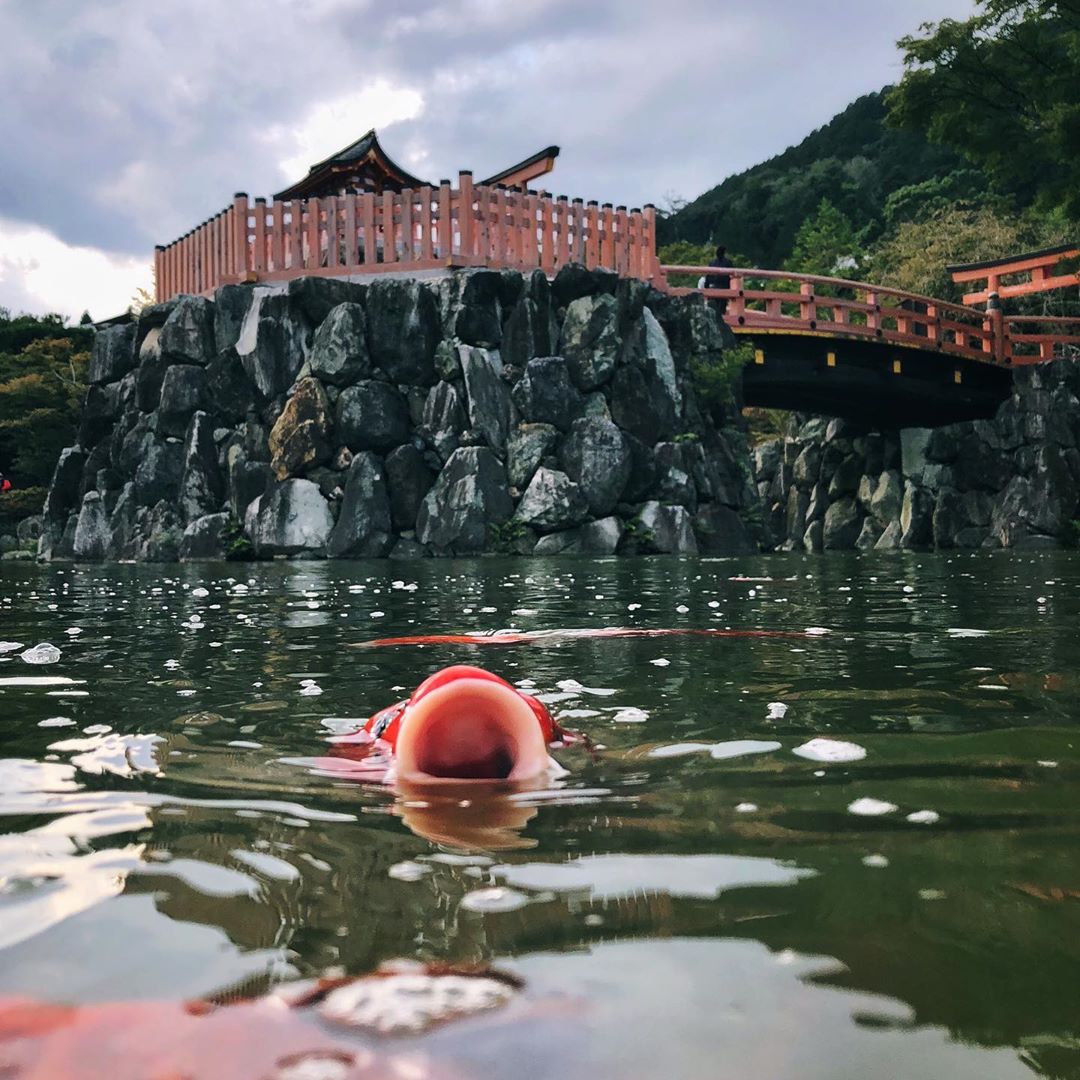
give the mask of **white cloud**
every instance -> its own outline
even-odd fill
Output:
[[[27,310],[33,314],[56,312],[76,319],[87,309],[97,320],[121,313],[127,308],[138,288],[152,289],[152,267],[148,259],[112,255],[93,248],[68,245],[43,228],[18,225],[0,219],[0,305],[16,312]]]
[[[294,181],[306,175],[309,166],[349,144],[371,128],[382,130],[397,122],[418,118],[423,111],[424,99],[420,92],[412,88],[394,85],[385,79],[379,79],[359,91],[314,106],[296,127],[274,126],[267,134],[267,140],[278,148],[280,167],[285,180]]]

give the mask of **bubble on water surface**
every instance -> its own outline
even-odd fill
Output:
[[[648,711],[635,707],[626,707],[616,711],[613,717],[613,721],[617,723],[643,723],[647,721],[649,717]]]
[[[885,868],[889,866],[889,861],[887,857],[880,853],[876,853],[865,856],[862,860],[862,865],[872,868]]]
[[[56,716],[47,718],[39,722],[38,726],[43,728],[66,727],[75,725],[75,721],[69,717],[61,716]]]
[[[652,758],[668,758],[684,756],[696,753],[706,752],[711,749],[711,744],[696,742],[687,742],[655,747],[648,752],[648,756]]]
[[[766,719],[780,719],[784,718],[789,708],[788,704],[781,702],[770,702],[767,706],[768,711]]]
[[[1037,760],[1036,764],[1041,767],[1048,768],[1054,768],[1058,767],[1059,762],[1051,760]]]
[[[821,636],[829,634],[830,630],[827,628],[816,626],[813,626],[805,628],[804,633],[810,636]]]
[[[387,872],[389,877],[393,879],[408,882],[414,882],[419,880],[431,873],[431,867],[411,860],[407,860],[392,865]]]
[[[420,970],[358,980],[330,992],[318,1007],[324,1019],[351,1027],[371,1030],[383,1034],[404,1034],[421,1032],[439,1023],[492,1009],[509,1003],[518,992],[514,985],[491,977],[448,974],[428,974]]]
[[[880,816],[894,812],[898,809],[897,805],[871,797],[862,797],[850,803],[847,808],[849,813],[859,816]]]
[[[757,804],[750,802],[740,802],[733,807],[736,813],[751,813],[756,812],[759,808]]]
[[[83,633],[82,628],[78,627],[71,627],[65,630],[65,634],[71,637],[75,637]]]
[[[659,667],[665,667],[670,665],[670,660],[663,658],[657,658],[649,661],[650,664]]]
[[[969,628],[950,628],[946,631],[951,637],[958,638],[975,638],[989,635],[989,631]]]
[[[460,905],[463,909],[476,912],[485,913],[507,912],[520,909],[528,904],[529,899],[525,894],[510,888],[498,886],[471,891],[462,898]]]
[[[0,677],[0,686],[22,686],[29,687],[62,686],[72,687],[85,684],[85,680],[59,676],[14,676],[10,677]],[[87,692],[71,691],[56,691],[53,693],[77,693],[84,694]]]
[[[300,696],[318,696],[323,693],[323,689],[312,679],[301,680],[301,687],[298,692]]]
[[[720,760],[755,754],[772,752],[781,748],[781,743],[774,741],[748,740],[734,740],[711,745],[709,749],[710,757]]]
[[[49,643],[41,643],[20,653],[20,657],[24,662],[34,665],[46,665],[58,662],[61,657],[61,651],[55,646]]]
[[[192,589],[190,592],[191,596],[199,598],[209,596],[209,590],[201,586]]]
[[[940,820],[940,816],[935,810],[925,809],[910,813],[906,816],[906,820],[911,823],[918,824],[935,824]]]
[[[72,753],[71,764],[87,774],[94,775],[109,774],[127,778],[140,774],[161,775],[155,749],[166,741],[162,737],[154,734],[125,735],[110,733],[106,734],[93,734],[85,738],[72,738],[50,744],[49,750]]]
[[[829,763],[841,763],[852,762],[864,759],[867,753],[866,749],[855,743],[823,737],[818,737],[793,749],[792,753],[805,759]]]
[[[11,641],[0,641],[0,654],[4,654],[10,652],[23,648],[23,643]]]

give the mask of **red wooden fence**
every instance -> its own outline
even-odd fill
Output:
[[[224,283],[281,281],[305,275],[333,276],[471,266],[523,269],[541,268],[550,275],[571,261],[647,280],[656,276],[655,209],[633,210],[515,189],[474,185],[470,173],[461,173],[457,189],[446,180],[439,186],[379,195],[369,193],[277,202],[237,195],[232,205],[169,245],[155,249],[155,267],[158,301],[183,293],[208,294]]]

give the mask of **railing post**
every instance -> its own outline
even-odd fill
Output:
[[[453,234],[451,181],[447,178],[440,180],[438,199],[439,210],[438,231],[438,257],[445,261],[453,255]]]
[[[816,321],[816,314],[814,302],[813,284],[807,282],[800,282],[800,318],[805,323],[810,324]]]
[[[989,340],[984,342],[984,350],[992,353],[995,362],[1002,364],[1007,363],[1007,357],[1004,319],[999,294],[995,291],[990,291],[987,300],[987,319],[985,325],[989,335]]]
[[[155,245],[154,268],[154,296],[156,302],[160,302],[164,299],[163,295],[164,281],[164,247],[161,245]]]
[[[233,227],[234,231],[233,248],[234,261],[232,269],[238,283],[246,280],[248,268],[248,195],[243,192],[239,192],[234,195],[233,210]]]
[[[642,242],[644,250],[643,262],[646,280],[652,281],[659,278],[660,274],[658,257],[656,251],[656,231],[655,224],[656,210],[654,205],[650,203],[643,208],[643,219]]]
[[[474,199],[472,170],[462,170],[459,174],[459,188],[460,194],[459,219],[460,253],[466,260],[474,255],[475,222],[473,205]]]

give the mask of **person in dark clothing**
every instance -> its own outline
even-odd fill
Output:
[[[709,289],[730,289],[730,274],[709,274],[704,279],[704,288]],[[724,245],[717,245],[715,257],[708,265],[712,267],[726,267],[728,262]],[[718,313],[723,316],[727,305],[727,298],[716,299]]]

